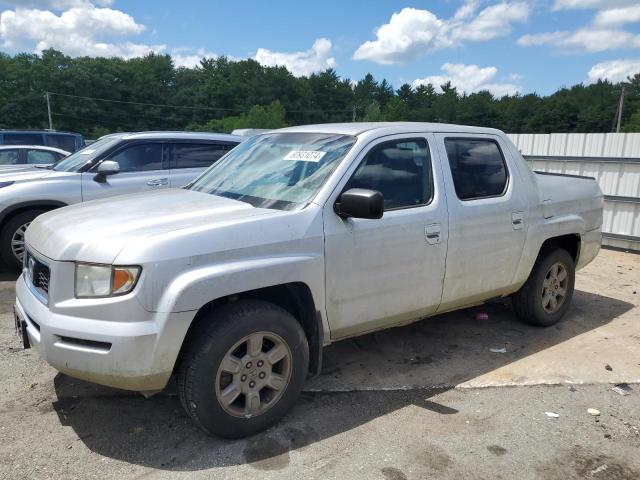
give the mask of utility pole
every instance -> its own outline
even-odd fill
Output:
[[[47,106],[48,118],[49,126],[49,130],[53,130],[52,116],[51,112],[50,101],[50,96],[49,92],[46,92],[45,95]]]
[[[616,133],[620,133],[622,117],[624,101],[625,91],[625,85],[623,82],[622,86],[620,98],[618,108],[617,116]]]
[[[352,111],[352,122],[356,122],[356,107],[354,104]]]

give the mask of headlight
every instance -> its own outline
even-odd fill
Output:
[[[134,288],[141,271],[141,267],[137,266],[118,266],[78,263],[76,263],[75,274],[75,298],[107,297],[127,294]]]

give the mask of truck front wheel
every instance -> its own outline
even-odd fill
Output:
[[[254,434],[267,428],[276,422],[292,408],[300,393],[308,371],[309,351],[307,340],[303,330],[298,322],[290,313],[276,305],[260,300],[241,300],[218,307],[206,317],[201,319],[192,333],[178,371],[178,384],[180,399],[187,413],[198,426],[208,433],[230,438],[238,438]]]
[[[529,278],[522,288],[512,296],[512,301],[515,312],[520,319],[530,324],[538,326],[549,326],[558,322],[566,312],[570,305],[574,289],[575,277],[575,266],[574,261],[570,254],[564,249],[555,249],[540,257],[535,264]]]

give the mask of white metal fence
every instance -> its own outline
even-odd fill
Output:
[[[629,133],[623,134],[609,133],[607,134],[510,134],[509,136],[528,161],[534,170],[589,176],[596,178],[605,196],[603,232],[603,244],[628,249],[640,251],[640,133]]]

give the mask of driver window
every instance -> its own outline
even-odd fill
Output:
[[[431,171],[431,162],[429,150],[426,140],[422,139],[411,139],[386,142],[375,146],[367,154],[347,184],[344,190],[359,188],[379,191],[383,194],[385,211],[390,210],[425,205],[430,202],[433,192],[433,185]]]

